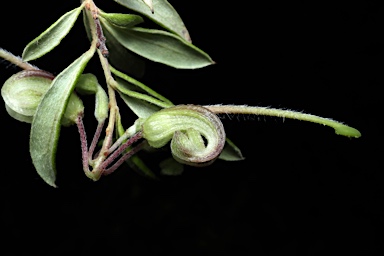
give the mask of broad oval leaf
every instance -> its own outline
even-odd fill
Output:
[[[168,1],[164,0],[153,0],[153,13],[143,1],[135,0],[114,0],[118,3],[128,8],[144,15],[166,29],[178,35],[186,41],[191,42],[191,39],[188,31],[182,20],[177,12]]]
[[[33,163],[38,173],[45,182],[50,185],[56,187],[55,183],[56,177],[56,171],[55,158],[57,149],[57,145],[60,132],[60,123],[67,105],[68,100],[73,90],[77,80],[88,62],[95,52],[94,47],[81,56],[58,75],[56,77],[52,83],[52,85],[43,98],[38,107],[32,123],[30,138],[30,152]]]
[[[204,67],[215,63],[210,57],[210,56],[195,46],[170,33],[164,31],[140,28],[125,29],[125,30],[109,25],[106,20],[101,19],[103,25],[118,42],[129,50],[150,60],[168,65],[175,68],[186,69],[194,69]]]
[[[83,7],[83,5],[65,14],[61,17],[45,31],[32,41],[26,46],[23,52],[22,57],[24,61],[30,61],[38,58],[44,55],[54,49],[69,32],[73,26],[75,22]]]

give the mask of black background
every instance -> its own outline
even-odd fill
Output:
[[[148,62],[143,82],[178,104],[242,104],[268,106],[293,109],[336,119],[359,129],[363,135],[359,140],[336,136],[331,128],[303,122],[251,116],[236,116],[223,119],[227,134],[241,149],[247,160],[239,162],[217,161],[209,167],[199,168],[188,167],[181,177],[163,177],[158,181],[147,180],[125,166],[115,173],[96,182],[89,181],[82,172],[79,137],[75,127],[62,129],[57,156],[58,189],[51,188],[39,178],[31,162],[28,149],[29,125],[13,120],[1,109],[1,129],[0,226],[2,255],[70,255],[76,253],[87,255],[324,255],[331,251],[341,255],[383,255],[384,201],[382,97],[383,43],[382,38],[384,9],[374,1],[306,1],[302,3],[287,1],[270,1],[263,3],[240,1],[225,4],[221,1],[171,1],[189,29],[194,44],[208,53],[218,64],[197,70],[178,70]],[[20,56],[25,45],[48,27],[64,13],[78,6],[78,1],[12,1],[2,8],[0,46]],[[56,75],[87,49],[89,44],[79,19],[73,30],[54,51],[33,63]],[[1,84],[19,69],[1,61],[0,78]],[[127,12],[113,1],[98,4],[107,12]],[[97,61],[93,59],[85,72],[95,72],[103,83],[103,77]],[[92,120],[86,122],[89,135],[93,132]],[[92,119],[93,108],[86,108],[87,114]]]

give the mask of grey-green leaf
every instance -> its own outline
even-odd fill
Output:
[[[78,79],[77,83],[76,84],[76,91],[81,94],[84,95],[92,95],[97,93],[98,88],[99,84],[96,76],[90,73],[85,73],[87,74],[81,74],[81,75]]]
[[[244,160],[244,158],[242,154],[240,149],[230,140],[227,137],[226,139],[226,143],[221,153],[218,158],[222,160],[229,161],[237,161]]]
[[[118,41],[125,47],[133,52],[150,60],[168,65],[175,68],[186,69],[192,69],[201,68],[215,63],[214,62],[209,55],[190,43],[183,40],[173,34],[164,31],[140,28],[125,29],[125,30],[112,26],[105,21],[107,20],[101,19],[103,25],[116,39]]]
[[[56,177],[56,170],[55,159],[60,131],[60,123],[66,107],[69,98],[80,75],[88,62],[94,53],[94,49],[92,48],[77,59],[57,76],[52,83],[52,85],[43,98],[38,107],[32,123],[30,138],[30,152],[33,163],[38,173],[45,182],[50,185],[56,187],[55,183]]]
[[[23,52],[22,57],[24,61],[30,61],[38,58],[44,55],[54,49],[69,32],[73,26],[75,22],[83,7],[83,5],[65,14],[61,17],[45,31],[32,41],[26,46]]]
[[[153,4],[152,0],[142,0],[150,9],[152,13],[154,13]]]
[[[96,93],[95,106],[95,110],[94,114],[96,118],[99,123],[104,121],[108,116],[109,108],[109,99],[106,92],[104,90],[100,85],[98,85],[98,89]]]
[[[112,65],[117,67],[124,72],[137,77],[142,77],[144,73],[145,69],[145,63],[143,58],[131,52],[124,47],[106,30],[104,30],[104,34],[107,39],[106,44],[109,50],[109,55],[108,59]]]
[[[191,38],[187,29],[179,15],[175,9],[171,5],[168,1],[164,0],[153,0],[153,13],[143,1],[135,0],[114,0],[118,3],[128,8],[144,15],[166,29],[178,35],[186,41],[191,42]]]

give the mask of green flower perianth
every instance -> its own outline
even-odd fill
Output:
[[[208,163],[217,158],[223,149],[225,142],[225,133],[224,128],[219,118],[213,113],[207,109],[201,106],[191,105],[179,105],[171,108],[164,109],[152,115],[144,122],[142,127],[143,131],[143,137],[148,141],[149,145],[155,148],[159,148],[165,146],[172,138],[171,145],[172,153],[175,159],[183,163],[192,165]]]

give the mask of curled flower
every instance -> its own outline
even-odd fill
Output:
[[[163,109],[157,112],[144,121],[142,127],[143,133],[143,137],[148,141],[149,145],[155,148],[161,148],[171,140],[171,150],[174,157],[177,161],[190,165],[194,165],[209,164],[216,159],[223,149],[226,137],[223,125],[218,117],[211,111],[201,106],[191,105],[179,105],[174,107]]]

